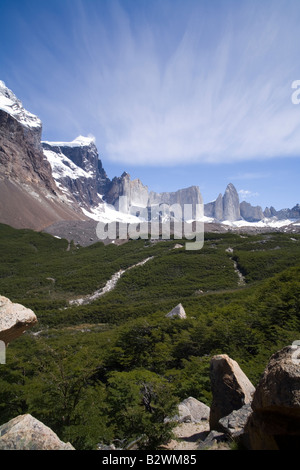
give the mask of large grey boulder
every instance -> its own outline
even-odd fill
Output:
[[[62,442],[52,430],[36,419],[29,414],[27,414],[18,416],[7,423],[0,426],[0,450],[75,450],[71,444]]]
[[[166,317],[171,318],[175,318],[186,319],[186,313],[181,303],[174,307],[167,315],[166,313]]]
[[[210,429],[223,431],[219,423],[220,419],[228,415],[233,411],[241,408],[246,404],[251,403],[255,388],[239,366],[237,362],[233,360],[227,355],[223,354],[212,357],[210,367],[210,375],[212,394],[212,403],[210,411]]]
[[[5,342],[7,344],[21,335],[29,328],[36,324],[37,318],[33,311],[27,308],[20,304],[13,303],[7,298],[3,296],[0,296],[0,340]]]
[[[247,446],[252,450],[285,450],[296,449],[300,447],[300,345],[294,345],[285,347],[271,357],[269,362],[258,385],[253,398],[252,407],[253,411],[245,427],[245,432],[247,439]]]
[[[179,414],[178,421],[182,422],[186,422],[199,423],[205,421],[209,419],[210,409],[209,407],[200,401],[192,397],[189,397],[181,402],[178,406],[178,410]]]

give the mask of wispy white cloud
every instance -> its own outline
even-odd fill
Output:
[[[244,173],[240,173],[233,175],[232,175],[227,179],[232,180],[252,180],[269,178],[272,176],[272,172],[242,172]]]
[[[106,9],[99,9],[96,2],[74,0],[70,11],[73,29],[65,33],[62,24],[59,29],[53,18],[44,31],[39,31],[39,38],[32,53],[32,69],[44,68],[44,87],[48,89],[55,84],[57,96],[55,102],[51,94],[43,96],[43,106],[52,117],[52,128],[64,126],[64,131],[74,131],[74,137],[86,129],[94,134],[107,160],[137,165],[169,165],[202,162],[210,163],[237,162],[300,155],[300,108],[291,103],[292,82],[299,78],[300,62],[298,54],[300,9],[299,0],[259,2],[255,0],[240,2],[218,0],[218,5],[209,7],[207,2],[183,1],[176,15],[183,14],[181,23],[172,11],[173,2],[153,2],[157,20],[147,15],[146,2],[124,3],[116,1],[104,2]],[[49,40],[50,28],[53,33]],[[130,4],[130,10],[124,6]]]
[[[248,190],[242,189],[238,191],[239,195],[243,198],[245,199],[259,196],[259,194],[258,192],[254,192],[250,190]]]

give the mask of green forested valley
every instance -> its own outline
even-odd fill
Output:
[[[29,413],[53,429],[62,440],[71,442],[76,449],[96,449],[98,443],[115,443],[123,448],[138,437],[140,447],[153,449],[170,439],[173,423],[164,419],[173,415],[179,402],[191,395],[210,406],[211,398],[209,372],[210,359],[214,354],[225,353],[238,362],[255,386],[271,354],[300,337],[300,235],[273,232],[255,235],[234,233],[206,233],[204,247],[198,251],[185,251],[184,241],[174,240],[165,241],[133,240],[119,246],[97,243],[88,247],[81,247],[46,234],[0,225],[0,294],[33,310],[39,319],[37,325],[9,345],[6,352],[6,364],[0,366],[0,425],[20,414]],[[124,272],[113,290],[85,305],[70,305],[69,301],[86,296],[105,286],[114,273],[131,267],[148,258],[147,262]],[[166,318],[166,314],[181,302],[188,318]],[[180,242],[183,248],[174,248]]]

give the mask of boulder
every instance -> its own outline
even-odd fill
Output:
[[[211,431],[207,436],[204,441],[200,442],[197,450],[229,450],[229,443],[227,435],[224,433],[216,431]]]
[[[181,402],[178,406],[179,416],[178,421],[183,422],[189,422],[198,423],[209,419],[210,409],[209,407],[200,401],[192,397],[189,397]]]
[[[218,420],[228,415],[233,411],[241,408],[246,404],[251,403],[255,388],[241,369],[236,361],[232,360],[228,355],[224,354],[212,357],[210,367],[210,375],[212,394],[212,403],[210,411],[210,426],[211,430],[222,430]]]
[[[244,432],[244,428],[252,412],[251,404],[247,404],[238,410],[235,410],[227,416],[220,419],[219,422],[220,427],[223,431],[225,433],[232,438],[238,438]]]
[[[173,249],[179,249],[183,248],[183,245],[182,244],[178,244],[178,243],[174,245]]]
[[[7,298],[3,296],[0,296],[0,340],[3,341],[7,344],[18,337],[23,334],[23,332],[37,323],[37,318],[33,311],[27,308],[20,304],[13,303]]]
[[[36,419],[29,414],[27,414],[18,416],[7,423],[0,426],[0,450],[75,450],[71,444],[62,442],[52,430]]]
[[[177,317],[182,319],[186,319],[186,313],[181,303],[180,303],[166,315],[166,317],[171,318]]]
[[[286,347],[272,355],[259,383],[253,398],[252,407],[253,411],[245,427],[247,447],[252,450],[286,450],[299,448],[300,443],[300,348],[297,344]]]

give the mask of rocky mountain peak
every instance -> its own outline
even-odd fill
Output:
[[[28,128],[36,128],[41,129],[42,125],[41,121],[38,117],[26,110],[24,108],[21,101],[17,98],[13,92],[6,86],[4,82],[0,80],[0,109],[4,111],[13,117],[18,121],[24,126]]]
[[[1,222],[17,228],[31,228],[39,230],[58,220],[82,220],[84,215],[79,213],[79,208],[72,205],[57,185],[53,176],[51,167],[43,152],[41,141],[42,124],[40,119],[25,109],[19,99],[5,85],[1,80],[0,85],[0,206]]]
[[[57,184],[70,198],[74,198],[83,208],[89,210],[91,206],[97,206],[100,202],[99,196],[105,193],[110,182],[100,160],[94,138],[80,136],[70,142],[52,142],[46,141],[42,142],[44,153],[52,168],[53,175]]]
[[[239,196],[235,187],[232,183],[229,183],[226,188],[224,195],[220,194],[216,200],[205,205],[204,212],[206,216],[214,218],[219,221],[235,221],[241,219]]]

